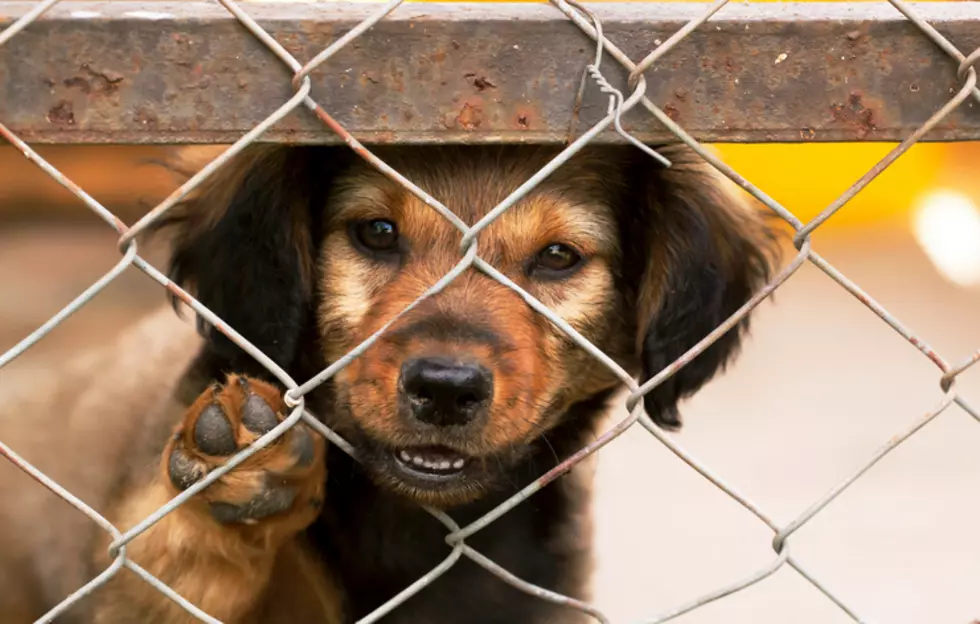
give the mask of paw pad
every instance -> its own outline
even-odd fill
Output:
[[[322,459],[326,443],[301,422],[271,444],[255,453],[199,493],[214,519],[223,524],[253,524],[271,517],[301,517],[308,523],[320,508],[326,470]],[[228,384],[211,388],[188,410],[181,428],[174,438],[166,462],[166,469],[172,485],[183,492],[235,454],[277,426],[285,409],[277,390],[264,382],[231,376]]]
[[[180,490],[185,490],[205,476],[206,470],[204,466],[186,453],[180,448],[175,448],[170,456],[168,464],[168,472],[173,485]]]
[[[235,453],[237,449],[234,432],[231,423],[225,415],[221,406],[217,404],[211,404],[199,416],[194,428],[194,440],[198,449],[203,453],[216,456],[226,456]]]
[[[279,422],[277,415],[265,401],[256,395],[252,395],[247,399],[242,411],[242,425],[252,432],[256,434],[262,435],[273,429]]]
[[[246,503],[237,505],[224,502],[212,502],[210,506],[211,512],[215,519],[222,523],[235,523],[257,521],[286,511],[294,504],[296,497],[296,489],[281,485],[273,485],[266,483],[256,495]]]

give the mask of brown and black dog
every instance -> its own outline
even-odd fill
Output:
[[[376,343],[305,399],[309,410],[353,445],[358,463],[302,424],[152,526],[127,547],[127,556],[209,614],[227,623],[354,622],[397,594],[449,556],[445,530],[419,503],[447,510],[459,524],[470,523],[595,438],[597,425],[621,384],[608,368],[588,354],[510,288],[473,269],[396,321]],[[258,146],[247,149],[159,224],[172,235],[171,277],[302,383],[373,334],[459,262],[461,233],[441,215],[343,147]],[[761,212],[749,208],[684,147],[661,149],[675,164],[666,169],[634,147],[593,146],[576,155],[479,235],[479,255],[631,372],[646,380],[681,355],[737,310],[768,279],[778,256],[777,238]],[[124,530],[133,526],[286,417],[281,387],[262,366],[218,331],[201,323],[197,333],[167,307],[123,332],[116,343],[50,371],[51,383],[0,403],[0,437]],[[30,621],[110,565],[106,533],[11,466],[0,466],[1,611],[5,622]],[[467,540],[474,548],[525,581],[575,597],[588,598],[590,558],[589,487],[577,468]],[[554,157],[559,148],[534,146],[379,147],[378,156],[472,224]],[[422,624],[578,622],[575,612],[524,594],[466,559],[384,618],[385,622]],[[182,609],[125,568],[58,621],[99,623],[192,621]],[[679,427],[678,405],[731,361],[749,324],[747,319],[645,397],[646,412],[662,426]]]

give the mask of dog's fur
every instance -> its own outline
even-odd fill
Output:
[[[471,269],[440,293],[403,315],[367,350],[304,400],[311,412],[353,444],[361,465],[301,424],[153,526],[127,546],[127,556],[206,612],[228,623],[353,622],[385,602],[451,555],[444,529],[418,503],[445,509],[461,525],[471,522],[590,442],[614,392],[622,386],[615,376],[505,285]],[[247,149],[160,223],[173,237],[171,277],[301,383],[374,334],[460,260],[460,232],[437,212],[342,147],[257,147]],[[675,164],[667,170],[631,146],[587,147],[479,235],[479,255],[550,308],[631,374],[646,380],[683,354],[735,311],[769,278],[777,256],[776,238],[760,213],[748,208],[684,148],[662,149]],[[115,343],[50,372],[52,385],[0,403],[0,437],[125,531],[289,414],[274,376],[220,332],[204,324],[199,335],[168,308],[127,329]],[[8,464],[0,467],[1,612],[13,623],[35,618],[111,564],[103,531]],[[551,590],[587,600],[590,558],[589,487],[577,468],[468,539],[467,543],[518,577]],[[557,147],[379,147],[378,156],[472,224],[554,157]],[[465,558],[384,618],[391,623],[534,623],[576,621],[572,611],[521,593]],[[480,365],[492,375],[493,391],[471,424],[443,427],[421,422],[404,399],[403,365],[423,355]],[[129,570],[123,570],[65,616],[99,624],[190,621],[184,611]],[[678,405],[731,361],[749,324],[746,319],[645,397],[646,412],[663,427],[679,428]],[[442,485],[404,476],[392,454],[436,444],[468,459],[460,476]],[[386,218],[398,227],[398,242],[387,252],[365,248],[358,222]],[[570,270],[536,262],[538,251],[556,243],[571,245],[584,259]]]

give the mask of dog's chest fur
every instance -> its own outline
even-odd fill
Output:
[[[365,616],[439,566],[453,551],[445,540],[448,529],[416,504],[377,489],[351,459],[338,452],[330,455],[327,504],[320,520],[308,531],[311,540],[333,570],[338,572],[348,600],[347,609],[351,623]],[[553,482],[466,540],[468,545],[518,578],[546,589],[586,600],[591,562],[591,528],[587,476],[573,473]],[[558,606],[518,590],[463,556],[446,572],[383,618],[393,624],[543,624],[548,623],[575,624],[586,621],[577,610]],[[580,419],[595,419],[604,400],[579,408],[565,427],[548,436],[553,448],[543,448],[514,472],[511,488],[449,513],[461,527],[475,521],[557,464],[555,457],[564,458],[588,443]]]

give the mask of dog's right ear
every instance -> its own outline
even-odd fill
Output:
[[[685,145],[660,148],[675,163],[668,170],[657,166],[644,154],[639,154],[633,162],[630,206],[634,206],[634,220],[628,228],[634,241],[626,265],[643,269],[638,296],[638,347],[641,353],[643,383],[685,354],[744,305],[770,279],[781,258],[781,240],[775,219],[747,200]],[[659,425],[676,430],[681,424],[678,403],[696,392],[734,359],[750,326],[751,315],[747,315],[690,362],[644,396],[646,412]]]
[[[331,180],[347,160],[337,147],[249,146],[207,179],[187,200],[167,213],[152,229],[170,230],[173,235],[169,277],[279,365],[288,369],[297,354],[297,345],[309,319],[315,279],[316,248],[319,243],[320,222]],[[226,372],[247,373],[261,369],[254,359],[221,333],[199,318],[198,327],[206,341],[207,358]]]

